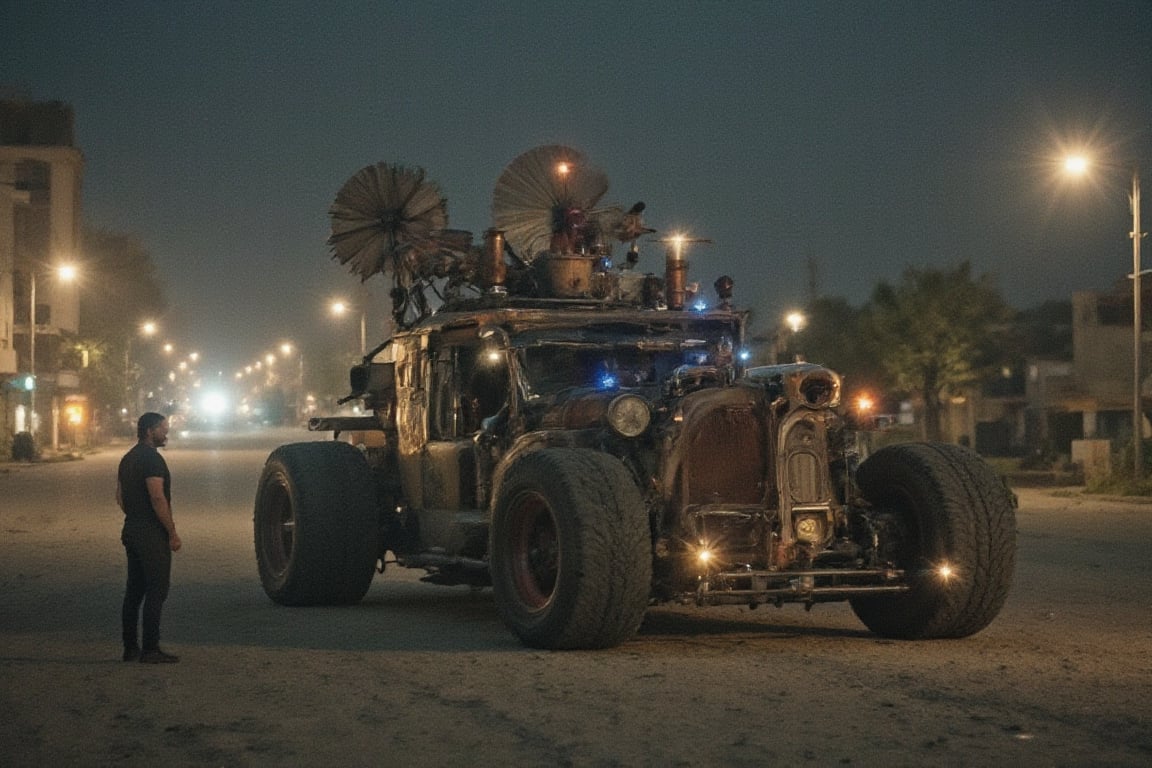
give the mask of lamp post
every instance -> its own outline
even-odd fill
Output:
[[[1133,245],[1133,323],[1134,329],[1133,352],[1134,357],[1133,378],[1133,428],[1134,432],[1133,445],[1134,461],[1133,474],[1134,480],[1139,481],[1143,474],[1143,449],[1142,372],[1142,274],[1141,253],[1140,246],[1142,237],[1140,217],[1140,182],[1138,168],[1134,168],[1132,174],[1132,184],[1131,203],[1133,223],[1130,235]]]
[[[1142,371],[1142,278],[1141,241],[1145,234],[1141,230],[1140,174],[1138,166],[1133,166],[1131,180],[1131,199],[1132,229],[1129,234],[1132,241],[1132,272],[1130,276],[1133,284],[1133,372],[1132,390],[1133,464],[1133,480],[1138,481],[1142,480],[1144,463],[1143,448]],[[1065,158],[1064,170],[1073,175],[1083,175],[1093,163],[1084,155],[1076,155]]]
[[[35,345],[36,325],[36,289],[37,283],[35,266],[31,271],[29,300],[30,298],[29,315],[29,372],[32,384],[29,390],[29,410],[28,431],[34,438],[36,433],[36,409],[35,398],[37,386],[36,379]]]
[[[137,411],[142,410],[142,394],[138,386],[135,399],[133,395],[134,383],[132,374],[131,351],[135,335],[128,335],[125,346],[124,355],[126,412],[131,413],[133,409]],[[149,320],[142,322],[138,328],[138,333],[146,338],[150,338],[156,334],[159,329],[154,321]]]
[[[282,357],[286,360],[295,353],[297,357],[297,379],[295,408],[298,418],[302,418],[305,412],[304,383],[304,354],[302,349],[289,342],[283,342],[280,346],[279,350]]]
[[[784,338],[786,329],[791,332],[788,335],[789,340],[797,334],[807,326],[808,319],[806,315],[799,311],[790,311],[783,319],[783,325],[778,324],[773,333],[771,351],[771,364],[777,364],[781,353],[785,350],[788,345]],[[795,358],[789,362],[798,362]]]
[[[362,305],[360,309],[359,334],[360,334],[360,353],[362,358],[366,353],[366,307]],[[341,300],[331,302],[330,309],[334,315],[341,316],[350,311],[349,305],[345,302]]]
[[[29,312],[29,374],[33,383],[29,391],[29,418],[28,431],[34,438],[36,431],[36,391],[38,387],[36,380],[36,307],[37,275],[36,266],[34,263],[30,269]],[[70,264],[63,264],[55,267],[55,271],[59,279],[65,282],[70,282],[76,278],[76,268]]]

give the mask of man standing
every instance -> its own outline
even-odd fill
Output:
[[[119,464],[116,497],[125,517],[121,538],[127,553],[127,584],[122,608],[123,660],[147,663],[175,663],[180,657],[162,651],[159,646],[160,622],[164,602],[170,589],[171,553],[181,549],[181,540],[176,531],[171,511],[170,473],[164,459],[157,449],[165,445],[169,426],[165,416],[151,411],[140,416],[137,425],[138,443],[126,453]],[[138,641],[137,628],[141,605],[143,609],[143,629],[142,644]]]

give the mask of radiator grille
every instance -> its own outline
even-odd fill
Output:
[[[687,504],[712,504],[716,503],[757,504],[763,497],[762,478],[764,463],[764,448],[761,428],[750,406],[730,406],[725,408],[718,408],[701,421],[689,438],[686,471],[688,484],[686,500]]]

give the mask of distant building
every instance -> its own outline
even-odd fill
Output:
[[[1132,439],[1133,380],[1133,304],[1131,292],[1118,289],[1114,293],[1078,292],[1073,295],[1073,359],[1030,359],[1027,366],[1026,393],[1028,405],[1028,443],[1061,455],[1069,455],[1072,439],[1110,439],[1116,449]],[[1143,435],[1149,435],[1148,408],[1152,395],[1146,366],[1142,381]],[[1141,308],[1146,313],[1150,310],[1149,291],[1145,291]],[[1147,331],[1142,336],[1142,356],[1148,360]]]
[[[60,335],[79,331],[78,285],[55,279],[53,270],[58,264],[78,261],[81,214],[81,193],[84,159],[74,140],[73,108],[61,102],[36,102],[28,98],[6,96],[0,99],[0,381],[3,385],[3,412],[0,416],[0,435],[31,429],[30,398],[19,385],[31,371],[32,338],[34,334],[37,389],[35,397],[38,439],[43,445],[50,437],[55,445],[61,399],[79,386],[76,373],[59,369]]]

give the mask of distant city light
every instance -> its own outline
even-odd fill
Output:
[[[229,402],[227,397],[223,392],[212,390],[207,390],[201,395],[200,402],[200,406],[205,415],[210,418],[218,418],[224,415],[227,411]]]

